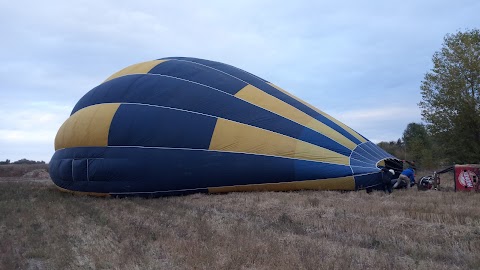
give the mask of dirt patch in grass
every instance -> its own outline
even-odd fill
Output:
[[[50,179],[50,176],[48,171],[44,169],[36,169],[34,170],[26,173],[21,177],[27,178],[44,179]]]

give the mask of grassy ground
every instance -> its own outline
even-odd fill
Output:
[[[389,196],[380,192],[367,193],[363,192],[283,192],[233,193],[225,195],[195,195],[154,199],[109,199],[90,197],[81,197],[59,192],[50,181],[29,180],[24,178],[3,178],[0,183],[0,269],[373,269],[480,269],[480,194],[412,190],[395,192]]]
[[[48,171],[48,164],[10,164],[6,165],[0,165],[0,177],[21,177],[30,172],[38,170]]]

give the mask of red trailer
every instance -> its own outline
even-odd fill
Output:
[[[455,187],[455,191],[479,191],[480,189],[479,181],[480,171],[480,164],[469,164],[465,165],[455,165],[454,167]]]

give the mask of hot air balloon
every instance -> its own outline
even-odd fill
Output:
[[[129,196],[160,196],[202,192],[213,193],[260,190],[280,191],[309,189],[326,190],[356,190],[374,187],[380,182],[380,168],[386,167],[401,170],[401,162],[344,124],[273,84],[241,69],[218,62],[188,57],[171,57],[132,65],[114,74],[84,95],[74,107],[70,116],[59,129],[55,139],[55,152],[49,164],[51,179],[61,190],[100,195]]]

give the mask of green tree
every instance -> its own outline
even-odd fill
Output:
[[[415,123],[411,123],[407,125],[402,138],[406,148],[406,159],[415,161],[420,166],[424,168],[430,168],[433,166],[432,143],[429,135],[425,126],[426,125]]]
[[[384,150],[389,153],[398,158],[403,159],[405,155],[405,151],[404,146],[402,141],[401,143],[401,139],[396,140],[398,141],[393,141],[387,142],[383,141],[378,143],[377,145]]]
[[[422,115],[428,129],[438,144],[440,152],[447,160],[455,162],[480,162],[480,32],[479,29],[460,31],[454,34],[446,34],[443,45],[440,51],[433,53],[433,67],[431,71],[426,73],[421,85],[422,100],[419,104],[422,110]]]

